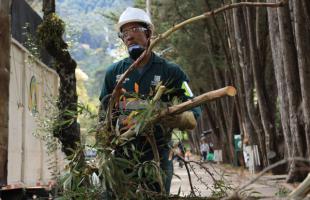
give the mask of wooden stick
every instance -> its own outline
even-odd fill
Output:
[[[163,111],[160,115],[163,116],[168,115],[172,115],[179,114],[183,112],[191,109],[203,104],[204,103],[208,101],[211,101],[224,96],[235,96],[236,94],[236,89],[232,86],[228,86],[223,88],[205,93],[192,99],[177,105],[169,107],[167,110]]]

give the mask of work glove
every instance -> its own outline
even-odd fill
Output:
[[[170,115],[163,117],[163,119],[161,119],[161,124],[162,124],[167,127],[172,128],[178,128],[181,130],[192,130],[196,127],[197,123],[195,118],[193,112],[189,111],[186,111],[182,113],[177,115],[170,116]]]

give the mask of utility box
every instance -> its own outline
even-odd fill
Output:
[[[241,152],[242,145],[241,136],[240,134],[236,134],[238,135],[234,135],[234,166],[239,166],[238,162]]]
[[[241,135],[234,135],[234,145],[235,151],[241,151],[242,144],[241,139]]]

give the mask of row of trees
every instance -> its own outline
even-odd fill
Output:
[[[309,133],[310,117],[310,93],[308,89],[310,85],[309,52],[310,28],[310,3],[306,0],[290,0],[281,7],[277,8],[240,7],[225,11],[218,15],[188,26],[171,37],[170,42],[161,45],[157,52],[166,52],[165,56],[173,60],[185,68],[191,79],[191,85],[196,94],[216,89],[228,85],[237,86],[238,96],[233,100],[226,98],[205,105],[201,126],[195,136],[208,128],[212,128],[223,152],[224,161],[233,163],[234,155],[233,136],[239,131],[245,144],[258,144],[263,168],[280,159],[291,157],[310,158],[310,137]],[[235,0],[201,0],[179,4],[177,0],[162,1],[153,2],[152,15],[159,33],[184,20],[230,3],[239,3]],[[305,172],[299,169],[306,164],[293,161],[289,163],[289,182],[301,180],[305,176]],[[276,3],[276,0],[268,0],[264,3]]]

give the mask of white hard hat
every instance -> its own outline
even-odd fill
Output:
[[[154,25],[153,25],[149,16],[144,10],[136,8],[130,7],[128,7],[120,16],[119,20],[116,26],[118,32],[119,31],[120,33],[120,28],[124,25],[131,22],[140,22],[145,23],[150,26],[151,31],[155,30],[154,29]]]

